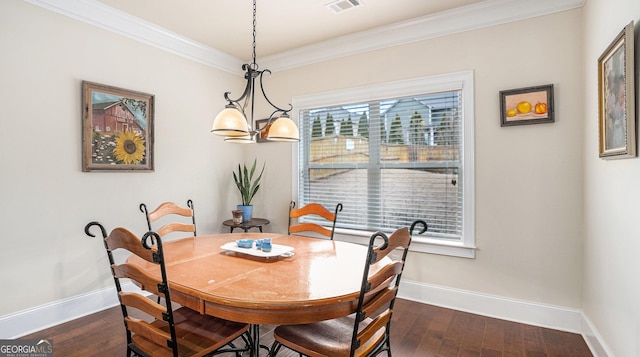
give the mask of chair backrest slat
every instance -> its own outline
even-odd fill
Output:
[[[384,267],[374,274],[370,275],[367,281],[368,281],[371,286],[371,290],[381,290],[377,288],[383,287],[387,287],[389,285],[385,283],[394,278],[402,272],[404,265],[402,261],[395,261],[384,266]]]
[[[174,222],[164,225],[157,230],[157,232],[160,236],[164,236],[168,234],[169,233],[177,231],[184,232],[191,232],[195,233],[195,226],[192,224],[187,224]]]
[[[376,259],[371,263],[375,263],[385,258],[389,254],[396,249],[403,249],[410,244],[411,239],[411,235],[407,228],[402,228],[395,231],[389,238],[388,246],[383,245],[375,247],[373,250],[373,255]]]
[[[162,295],[165,293],[158,290],[158,284],[162,284],[164,282],[151,275],[137,266],[126,263],[121,264],[117,264],[113,266],[113,270],[117,278],[123,278],[135,280],[139,284],[141,288],[150,292],[156,295]]]
[[[388,309],[381,313],[363,329],[359,332],[357,337],[358,341],[368,341],[377,333],[384,330],[388,325],[391,319],[392,311]]]
[[[288,234],[307,232],[314,232],[331,239],[333,239],[338,212],[342,211],[342,204],[338,203],[333,213],[328,210],[323,206],[317,203],[310,203],[300,208],[295,209],[295,201],[291,201],[289,208],[289,215]],[[310,222],[294,223],[294,220],[309,215],[314,215],[322,218],[332,225],[331,230],[319,224]]]
[[[319,204],[315,203],[310,203],[301,208],[295,209],[290,210],[290,215],[292,218],[296,218],[300,217],[304,215],[308,215],[312,214],[320,216],[329,221],[333,221],[335,218],[335,214],[330,212],[323,206]]]
[[[301,223],[303,224],[293,225],[289,227],[289,234],[295,233],[310,232],[315,232],[324,236],[330,237],[332,232],[331,230],[317,224],[311,223]]]
[[[139,295],[141,294],[130,292],[121,292],[119,295],[121,300],[124,305],[132,307],[146,312],[153,317],[158,320],[164,319],[164,315],[167,311],[166,307],[153,302],[149,298]]]
[[[144,213],[146,218],[148,229],[150,231],[154,230],[162,237],[172,232],[186,232],[191,233],[195,236],[197,235],[195,217],[195,211],[193,201],[189,199],[187,203],[188,208],[183,207],[173,202],[164,202],[151,212],[149,212],[145,203],[141,203],[139,207],[140,211]],[[154,229],[151,224],[165,217],[171,215],[176,215],[191,218],[191,223],[170,222]]]
[[[130,231],[124,228],[116,228],[104,239],[109,250],[112,252],[118,249],[124,249],[150,262],[154,263],[154,257],[155,249],[147,249],[143,247],[140,240]]]
[[[387,288],[380,292],[376,295],[363,306],[362,311],[363,312],[362,317],[369,317],[376,313],[380,311],[380,309],[386,306],[388,308],[389,303],[394,299],[397,293],[397,287],[393,286],[395,287]]]
[[[149,219],[152,223],[163,217],[169,214],[175,214],[180,215],[185,217],[189,217],[193,216],[193,210],[188,208],[181,207],[173,202],[165,202],[160,205],[152,212],[149,213]]]
[[[171,335],[168,333],[152,325],[146,321],[128,316],[125,320],[127,321],[127,327],[133,334],[141,336],[151,341],[157,345],[160,346],[166,345],[167,341],[171,339]]]

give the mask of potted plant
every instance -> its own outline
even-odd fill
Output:
[[[260,187],[260,181],[266,165],[264,163],[261,171],[258,176],[254,179],[254,177],[256,170],[257,159],[254,159],[254,162],[250,170],[244,163],[241,167],[239,163],[237,174],[234,170],[233,175],[235,183],[241,195],[242,203],[243,204],[237,205],[237,209],[243,211],[243,221],[247,221],[251,220],[253,207],[250,203]]]

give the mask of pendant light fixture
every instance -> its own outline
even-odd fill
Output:
[[[289,103],[289,109],[283,109],[273,104],[264,91],[262,80],[265,73],[272,74],[268,69],[260,70],[256,60],[256,0],[253,0],[253,49],[252,56],[253,62],[249,64],[243,64],[241,68],[245,71],[244,78],[248,81],[243,93],[238,99],[230,99],[230,92],[224,92],[224,98],[228,103],[222,111],[218,114],[214,120],[211,132],[218,135],[225,136],[225,141],[237,143],[255,143],[257,134],[268,127],[267,141],[299,141],[299,132],[296,125],[289,116],[292,107]],[[258,127],[254,119],[254,112],[256,88],[256,78],[260,87],[260,91],[268,104],[274,109],[263,127]]]

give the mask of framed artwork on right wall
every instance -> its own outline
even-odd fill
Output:
[[[555,122],[554,115],[554,88],[552,84],[538,86],[500,91],[501,119],[501,127],[519,125],[532,124],[551,123]]]
[[[598,60],[599,133],[599,157],[603,159],[615,159],[636,157],[636,125],[634,79],[634,24],[632,20],[616,37],[603,53]]]

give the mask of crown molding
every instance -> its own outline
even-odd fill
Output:
[[[141,42],[189,59],[236,75],[243,75],[242,67],[243,61],[226,53],[197,42],[139,18],[106,5],[96,0],[23,0],[27,2],[114,33],[122,35]]]
[[[586,0],[489,0],[479,3],[433,14],[398,23],[348,35],[284,52],[279,54],[261,58],[262,65],[274,71],[285,70],[357,54],[409,43],[453,34],[527,19],[582,7]]]
[[[274,71],[289,69],[389,47],[517,21],[582,7],[586,0],[488,0],[483,2],[369,30],[355,33],[262,58],[260,62],[263,68],[269,68]],[[241,68],[244,61],[215,49],[108,6],[96,0],[23,0],[33,4],[78,20],[133,39],[184,57],[236,75],[243,75]]]

